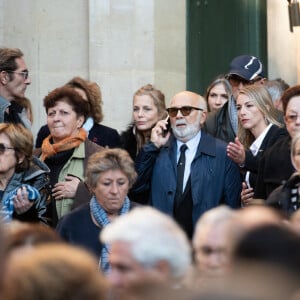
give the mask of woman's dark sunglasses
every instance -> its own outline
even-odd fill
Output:
[[[178,113],[179,110],[183,116],[189,116],[192,110],[196,110],[205,111],[201,108],[190,106],[184,106],[179,108],[177,107],[173,107],[167,108],[167,113],[168,111],[169,116],[174,117],[176,117]]]

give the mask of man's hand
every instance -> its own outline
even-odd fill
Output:
[[[168,133],[164,136],[162,131],[167,130],[167,118],[166,120],[162,120],[158,121],[154,128],[152,129],[151,134],[151,142],[158,148],[159,148],[165,145],[167,142],[170,136],[170,132],[166,132]]]

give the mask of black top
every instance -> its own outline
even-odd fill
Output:
[[[130,124],[127,128],[127,130],[121,133],[121,147],[126,150],[129,154],[133,161],[135,161],[137,154],[137,141],[133,128],[133,124]],[[139,193],[135,192],[131,189],[128,194],[129,198],[133,201],[142,204],[149,204],[150,194],[149,196],[150,192],[148,191],[144,191]]]
[[[100,242],[99,235],[102,229],[94,224],[91,217],[90,210],[90,203],[87,203],[75,209],[66,215],[61,218],[58,223],[56,229],[60,236],[64,239],[70,243],[78,246],[82,246],[95,255],[99,258],[101,256],[102,246]],[[130,209],[131,209],[139,205],[130,201]]]
[[[90,211],[90,207],[89,202],[75,209],[60,219],[56,228],[61,237],[70,243],[78,246],[82,246],[91,252],[98,257],[100,257],[102,248],[102,244],[100,242],[99,235],[102,229],[94,224],[91,218]]]
[[[272,146],[265,151],[260,161],[257,178],[256,185],[254,193],[254,198],[266,199],[272,191],[289,179],[295,170],[292,164],[291,159],[291,138],[289,135],[281,139]]]
[[[128,126],[127,130],[121,133],[121,147],[127,151],[131,157],[133,161],[135,161],[137,154],[137,142],[136,137],[133,131],[133,126],[132,124]]]
[[[288,135],[288,131],[284,128],[280,128],[276,125],[272,125],[263,140],[257,154],[254,156],[251,151],[252,150],[247,150],[246,152],[245,163],[245,171],[250,171],[249,182],[250,180],[250,186],[255,189],[260,160],[263,156],[265,151],[271,147],[281,139],[285,139]]]
[[[300,177],[298,173],[294,173],[290,178],[285,184],[280,186],[273,191],[268,197],[266,201],[266,204],[271,206],[280,210],[289,218],[295,211],[299,209],[300,205],[298,191],[300,181]]]

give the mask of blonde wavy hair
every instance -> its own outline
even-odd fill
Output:
[[[282,127],[282,125],[277,119],[276,114],[276,110],[273,103],[270,95],[266,88],[262,85],[249,85],[241,90],[238,95],[244,95],[250,98],[254,103],[254,104],[263,115],[267,125],[271,123],[278,126],[278,127]],[[255,138],[249,129],[244,129],[239,120],[238,127],[238,136],[240,141],[247,150],[255,139]]]

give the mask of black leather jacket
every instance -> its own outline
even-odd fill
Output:
[[[299,206],[297,201],[295,207],[291,201],[291,193],[292,189],[298,189],[298,186],[300,181],[300,177],[298,173],[294,173],[285,184],[282,185],[275,189],[269,196],[266,201],[266,204],[270,206],[274,207],[280,210],[288,217],[289,217],[297,210]]]
[[[226,143],[233,142],[236,136],[232,126],[228,110],[228,103],[229,102],[225,103],[223,107],[214,112],[209,113],[207,118],[204,124],[203,129],[207,132],[213,136],[226,142]]]
[[[36,188],[40,193],[40,197],[34,201],[34,205],[30,209],[24,213],[19,215],[14,212],[13,218],[21,221],[30,222],[42,222],[47,224],[47,221],[45,217],[46,209],[46,202],[49,194],[47,190],[49,168],[41,161],[37,157],[33,156],[32,165],[26,171],[18,173],[14,173],[7,186],[4,192],[3,197],[7,194],[23,184],[28,184]]]

